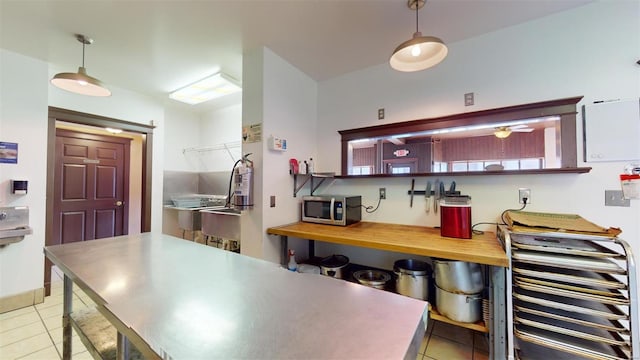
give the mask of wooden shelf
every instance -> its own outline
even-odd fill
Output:
[[[447,323],[480,332],[489,333],[489,330],[484,321],[479,321],[475,323],[463,323],[452,320],[438,313],[435,307],[430,306],[429,313],[431,319],[438,321]]]
[[[359,270],[376,270],[386,272],[391,276],[391,280],[389,280],[383,290],[389,292],[398,293],[395,286],[396,276],[392,271],[353,263],[349,263],[347,267],[344,270],[342,280],[355,283],[359,282],[353,277],[353,273]],[[429,301],[429,315],[432,320],[443,322],[480,332],[489,333],[489,330],[484,321],[480,321],[473,323],[465,323],[456,321],[448,318],[440,314],[435,307],[436,306]],[[322,258],[318,257],[308,259],[303,263],[319,266],[320,262]],[[431,294],[430,298],[435,298],[435,294]]]

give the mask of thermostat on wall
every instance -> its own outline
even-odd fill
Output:
[[[277,137],[271,136],[268,140],[268,145],[269,149],[279,151],[286,151],[287,149],[287,143],[286,139],[279,138]]]

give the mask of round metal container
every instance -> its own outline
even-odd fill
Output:
[[[344,275],[343,271],[349,263],[349,258],[343,255],[332,255],[322,259],[320,262],[321,271],[322,275],[324,275],[336,278],[343,279]]]
[[[299,265],[296,271],[300,273],[304,273],[319,274],[321,273],[320,267],[314,265],[304,264],[299,264]]]
[[[428,291],[430,278],[432,273],[431,266],[425,262],[413,259],[405,259],[403,260],[399,260],[394,263],[394,272],[397,276],[396,283],[396,288],[397,292],[403,295],[423,300],[428,300]]]
[[[446,291],[436,285],[436,306],[438,313],[452,320],[465,323],[473,323],[479,321],[482,317],[482,298],[481,293],[475,294],[458,294]]]
[[[475,294],[484,290],[484,285],[481,264],[459,261],[437,259],[433,259],[434,272],[436,285],[442,289],[449,292],[461,294]]]
[[[385,285],[392,278],[389,274],[383,271],[375,270],[361,270],[353,273],[353,277],[361,284],[367,286],[379,289],[384,289]]]

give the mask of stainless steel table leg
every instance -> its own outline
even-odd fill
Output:
[[[280,235],[281,243],[281,265],[286,268],[287,267],[288,259],[288,237],[284,235]]]
[[[506,308],[505,273],[505,269],[497,266],[490,266],[491,272],[491,284],[492,312],[490,328],[490,358],[496,360],[506,359],[507,341],[506,343],[507,333]]]
[[[62,320],[63,324],[63,359],[67,360],[71,359],[72,351],[72,329],[70,319],[70,315],[72,308],[72,295],[73,283],[71,279],[66,275],[64,275],[63,286],[63,316]]]
[[[116,356],[117,360],[128,360],[129,358],[129,353],[130,345],[128,339],[124,335],[119,332],[117,334],[117,351]]]

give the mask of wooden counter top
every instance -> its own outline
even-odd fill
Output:
[[[361,222],[347,226],[336,226],[301,222],[268,228],[267,234],[288,236],[300,238],[375,249],[410,254],[464,261],[503,267],[508,267],[508,260],[505,252],[494,233],[486,232],[482,235],[473,235],[473,239],[461,239],[442,237],[439,229],[427,227],[393,224],[369,222]]]

